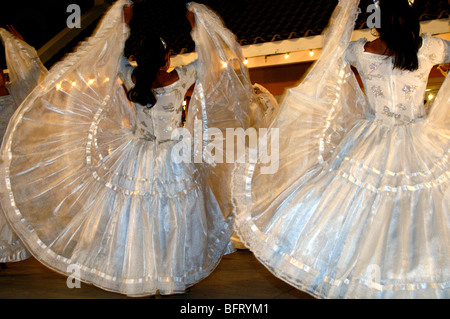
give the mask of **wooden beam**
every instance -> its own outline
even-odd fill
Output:
[[[321,53],[323,40],[323,35],[292,39],[266,43],[242,46],[242,51],[246,59],[248,68],[264,67],[279,65],[308,62],[317,60]],[[448,39],[450,38],[450,27],[448,23],[448,19],[439,19],[437,20],[426,21],[421,23],[422,32]],[[196,53],[190,53],[174,56],[171,61],[172,66],[185,65],[196,59]],[[354,30],[352,37],[352,41],[362,38],[366,38],[370,41],[374,39],[370,32],[370,29]],[[286,54],[290,55],[286,59]]]
[[[109,6],[103,1],[95,1],[96,4],[100,3],[92,8],[87,12],[81,16],[81,28],[66,28],[60,32],[37,51],[38,54],[43,64],[50,60],[53,56],[59,52],[69,43],[84,30],[105,13],[105,12]]]

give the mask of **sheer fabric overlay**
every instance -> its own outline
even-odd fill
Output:
[[[4,29],[0,27],[0,36],[4,46],[6,62],[10,79],[8,89],[15,101],[16,105],[20,105],[22,102],[43,78],[47,75],[48,71],[42,63],[38,56],[36,50],[25,42],[19,39]]]
[[[0,37],[5,50],[5,55],[9,78],[9,83],[6,84],[9,94],[0,98],[0,109],[1,115],[0,126],[0,136],[2,140],[9,122],[17,108],[26,97],[47,74],[47,70],[42,64],[35,49],[23,41],[19,39],[4,29],[0,27]],[[11,262],[20,261],[28,258],[31,256],[20,240],[12,230],[2,211],[0,214],[0,262]]]
[[[219,16],[203,4],[192,2],[186,7],[195,15],[196,24],[191,36],[197,44],[196,51],[198,59],[198,79],[190,102],[186,125],[192,137],[193,161],[200,164],[199,168],[208,180],[210,186],[219,202],[225,217],[232,219],[231,179],[234,163],[237,159],[238,140],[230,146],[227,142],[232,134],[241,130],[254,129],[258,135],[260,128],[266,128],[275,116],[278,109],[277,101],[264,87],[251,82],[248,70],[244,63],[245,58],[234,34],[227,29]],[[233,158],[227,157],[227,152],[233,154]]]
[[[199,168],[190,163],[172,161],[172,149],[179,141],[162,138],[171,127],[150,126],[156,122],[161,123],[178,115],[181,105],[157,105],[150,110],[131,104],[127,99],[119,77],[123,48],[129,31],[123,20],[123,7],[128,1],[118,1],[106,13],[94,35],[63,60],[53,67],[39,88],[33,91],[24,102],[9,127],[2,150],[2,202],[9,222],[34,256],[48,267],[67,275],[72,275],[74,270],[79,270],[80,280],[110,291],[136,296],[152,295],[158,291],[162,294],[183,293],[186,289],[209,275],[216,267],[229,245],[232,231],[231,220],[226,218]],[[155,93],[162,96],[171,90],[161,90]]]
[[[264,174],[265,163],[260,160],[255,164],[237,164],[233,173],[232,190],[236,228],[241,240],[272,273],[297,288],[321,298],[448,298],[450,281],[449,276],[449,176],[448,153],[450,143],[448,126],[449,110],[449,82],[446,78],[428,119],[418,118],[407,124],[399,121],[396,113],[383,113],[383,106],[379,109],[369,105],[360,89],[346,56],[357,15],[359,1],[341,0],[333,13],[324,37],[323,54],[300,85],[289,90],[281,104],[279,113],[270,128],[278,130],[279,140],[269,138],[276,132],[269,130],[268,143],[278,143],[279,155],[278,170],[273,174]],[[386,101],[404,96],[408,92],[402,91],[395,97],[384,91]],[[375,89],[367,94],[381,93]],[[425,92],[410,92],[419,95]]]

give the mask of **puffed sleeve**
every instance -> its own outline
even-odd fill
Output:
[[[351,65],[355,67],[357,67],[358,61],[359,60],[358,55],[361,50],[362,50],[362,46],[366,43],[367,39],[363,38],[356,41],[354,41],[350,42],[345,53],[345,58],[347,62]]]
[[[430,61],[433,65],[450,63],[450,41],[436,37],[432,36],[424,36],[425,44],[424,42],[425,48],[425,55]]]

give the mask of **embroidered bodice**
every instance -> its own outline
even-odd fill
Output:
[[[423,37],[423,44],[418,53],[419,62],[419,66],[418,70],[412,71],[406,71],[393,68],[394,58],[376,54],[365,52],[364,47],[367,41],[365,38],[350,43],[346,55],[348,62],[357,69],[361,77],[366,93],[367,100],[370,110],[374,113],[377,120],[387,125],[402,125],[417,121],[425,117],[424,96],[430,71],[434,65],[450,62],[448,42],[438,38],[425,35]]]
[[[148,140],[156,140],[160,142],[171,140],[171,136],[174,129],[179,128],[182,124],[182,114],[184,98],[186,93],[195,82],[196,74],[195,62],[183,67],[176,67],[174,72],[177,72],[179,79],[175,82],[165,87],[153,89],[153,92],[157,98],[157,102],[154,107],[150,108],[141,105],[137,103],[133,103],[136,116],[136,124],[135,133],[136,137]],[[133,68],[126,61],[122,61],[121,76],[127,89],[131,89],[134,85],[131,77]]]

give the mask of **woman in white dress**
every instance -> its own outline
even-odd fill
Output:
[[[380,6],[382,21],[379,40],[369,43],[364,39],[350,43],[359,2],[355,0],[340,0],[325,34],[323,54],[300,85],[289,90],[280,108],[280,112],[272,127],[279,129],[279,169],[274,175],[261,174],[264,163],[237,165],[234,172],[233,189],[237,229],[241,240],[272,273],[297,288],[320,298],[448,298],[450,285],[449,145],[449,79],[445,81],[429,115],[425,114],[423,100],[429,72],[434,65],[449,62],[449,42],[427,35],[420,36],[419,22],[407,0],[381,0]],[[350,66],[355,66],[363,80],[366,95],[362,93]]]
[[[35,49],[26,43],[21,35],[17,32],[13,26],[8,26],[8,31],[0,27],[0,37],[4,47],[6,63],[8,70],[9,82],[5,74],[4,70],[0,69],[0,140],[2,140],[7,128],[9,121],[18,107],[25,98],[44,77],[47,73],[46,69],[42,64]],[[0,263],[13,262],[21,261],[30,257],[30,255],[22,243],[10,227],[1,209],[0,210]]]
[[[172,157],[173,148],[181,141],[172,139],[172,132],[181,125],[182,105],[186,91],[196,80],[196,87],[189,111],[187,128],[199,113],[208,114],[209,106],[225,96],[238,99],[228,88],[212,90],[219,84],[205,79],[246,82],[241,76],[244,65],[228,69],[214,66],[223,64],[214,57],[230,58],[241,55],[240,48],[234,36],[223,25],[219,18],[204,7],[193,3],[188,7],[195,17],[195,28],[192,33],[199,52],[208,51],[193,64],[167,72],[167,50],[160,39],[143,43],[143,53],[139,55],[137,68],[133,69],[122,56],[129,29],[124,21],[123,8],[129,2],[119,0],[107,12],[95,34],[53,68],[38,89],[34,90],[21,106],[9,127],[2,150],[1,185],[5,190],[2,194],[2,204],[9,222],[33,256],[49,268],[66,275],[79,275],[78,279],[106,290],[134,296],[181,293],[210,274],[230,247],[230,237],[233,231],[232,218],[224,213],[209,185],[205,170],[191,162],[175,162]],[[252,100],[239,97],[241,111]],[[241,122],[233,115],[230,122]],[[238,105],[229,103],[218,108]],[[206,126],[210,119],[202,118]]]

